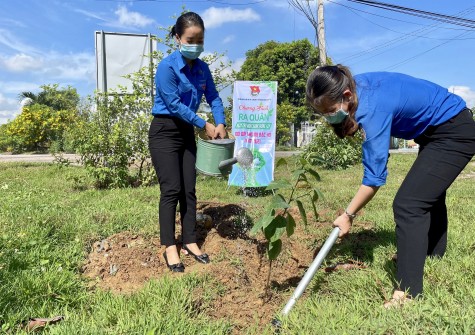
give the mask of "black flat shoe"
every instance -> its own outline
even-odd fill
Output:
[[[183,244],[183,249],[187,251],[189,256],[190,255],[193,256],[195,259],[196,260],[201,263],[206,264],[210,263],[210,259],[208,255],[205,253],[198,255],[194,254],[186,245],[187,244]]]
[[[184,268],[184,264],[180,262],[180,263],[169,265],[166,253],[165,251],[163,254],[163,256],[169,269],[173,272],[184,272],[185,266]]]

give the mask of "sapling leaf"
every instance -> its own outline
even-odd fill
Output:
[[[296,199],[297,205],[299,209],[300,214],[305,225],[307,225],[308,224],[307,219],[307,215],[304,207],[301,201]]]
[[[312,161],[314,163],[324,163],[327,161],[320,155],[312,154],[307,157],[309,161]]]
[[[284,198],[281,194],[277,194],[272,198],[270,206],[271,209],[283,209],[288,208],[290,207],[288,203],[287,203]]]
[[[282,242],[279,238],[278,240],[271,242],[269,242],[267,253],[268,253],[268,258],[271,260],[273,260],[277,258],[280,253],[282,249]]]
[[[281,157],[276,163],[276,168],[283,165],[287,165],[287,161],[286,159]]]
[[[286,230],[288,238],[289,237],[294,234],[295,229],[296,225],[295,221],[293,217],[290,213],[287,213],[286,222],[287,220]]]
[[[250,235],[252,236],[256,234],[260,229],[265,227],[273,220],[273,216],[269,215],[264,215],[266,216],[261,217],[261,219],[256,222],[250,231]]]
[[[305,170],[303,169],[297,169],[292,172],[292,178],[294,179],[298,179],[300,176],[301,175],[305,173]]]
[[[285,218],[283,216],[279,215],[278,214],[264,229],[264,233],[267,240],[271,242],[280,239],[280,238],[286,230],[287,223]]]
[[[318,201],[319,197],[319,193],[315,190],[317,189],[313,189],[312,201],[314,202]]]
[[[303,173],[301,174],[300,175],[300,180],[302,180],[308,183],[309,183],[308,180],[307,176]]]
[[[315,219],[319,218],[318,217],[318,214],[315,203],[312,199],[312,196],[310,196],[311,203],[313,208]]]
[[[318,195],[318,199],[323,200],[325,199],[324,195],[319,189],[315,188],[314,189],[314,193],[315,191]]]
[[[321,179],[318,173],[314,170],[310,168],[308,168],[307,171],[309,173],[318,181],[322,180]]]
[[[300,160],[300,165],[301,163],[302,167],[308,165],[309,165],[309,163],[304,157],[300,157],[299,162]]]

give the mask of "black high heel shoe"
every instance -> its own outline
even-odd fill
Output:
[[[183,244],[183,249],[187,251],[189,256],[190,255],[193,256],[195,259],[196,260],[201,263],[206,264],[210,263],[210,259],[208,255],[205,253],[198,255],[194,254],[186,245],[187,244]]]
[[[180,263],[169,265],[166,253],[165,251],[163,254],[163,256],[169,269],[173,272],[184,272],[185,266],[184,268],[184,264],[180,262]]]

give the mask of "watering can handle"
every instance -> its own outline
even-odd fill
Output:
[[[230,165],[237,163],[237,159],[236,157],[232,157],[234,158],[227,159],[220,162],[218,166],[219,169],[222,169]]]

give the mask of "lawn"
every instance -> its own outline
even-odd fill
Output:
[[[210,254],[213,264],[204,267],[187,258],[185,275],[172,275],[166,268],[160,256],[163,251],[158,242],[157,208],[159,196],[159,186],[111,190],[97,190],[81,187],[88,180],[82,167],[61,167],[49,164],[3,163],[0,169],[0,331],[9,334],[26,333],[19,325],[30,318],[64,316],[64,320],[44,328],[44,334],[272,334],[270,320],[280,312],[314,255],[332,229],[331,223],[339,211],[345,208],[361,181],[362,171],[360,165],[344,171],[318,171],[322,179],[318,186],[325,198],[316,202],[319,218],[310,217],[307,228],[299,220],[296,234],[284,243],[281,259],[273,266],[271,300],[261,298],[267,272],[266,261],[263,257],[261,237],[250,237],[245,233],[260,216],[273,195],[244,196],[238,188],[228,188],[224,179],[199,176],[197,186],[198,208],[213,217],[213,228],[199,230],[204,250]],[[305,293],[283,323],[281,334],[473,334],[475,330],[475,262],[473,258],[475,247],[475,208],[474,201],[475,179],[475,162],[471,162],[447,193],[449,217],[449,244],[446,256],[440,260],[427,260],[425,270],[424,297],[401,309],[385,310],[381,303],[391,295],[395,268],[391,258],[396,250],[391,202],[415,156],[411,154],[391,154],[388,183],[357,218],[349,237],[337,242]],[[326,271],[338,263],[359,264],[350,270]],[[283,166],[276,169],[276,179],[285,177],[290,172]],[[101,241],[110,246],[98,251]]]

